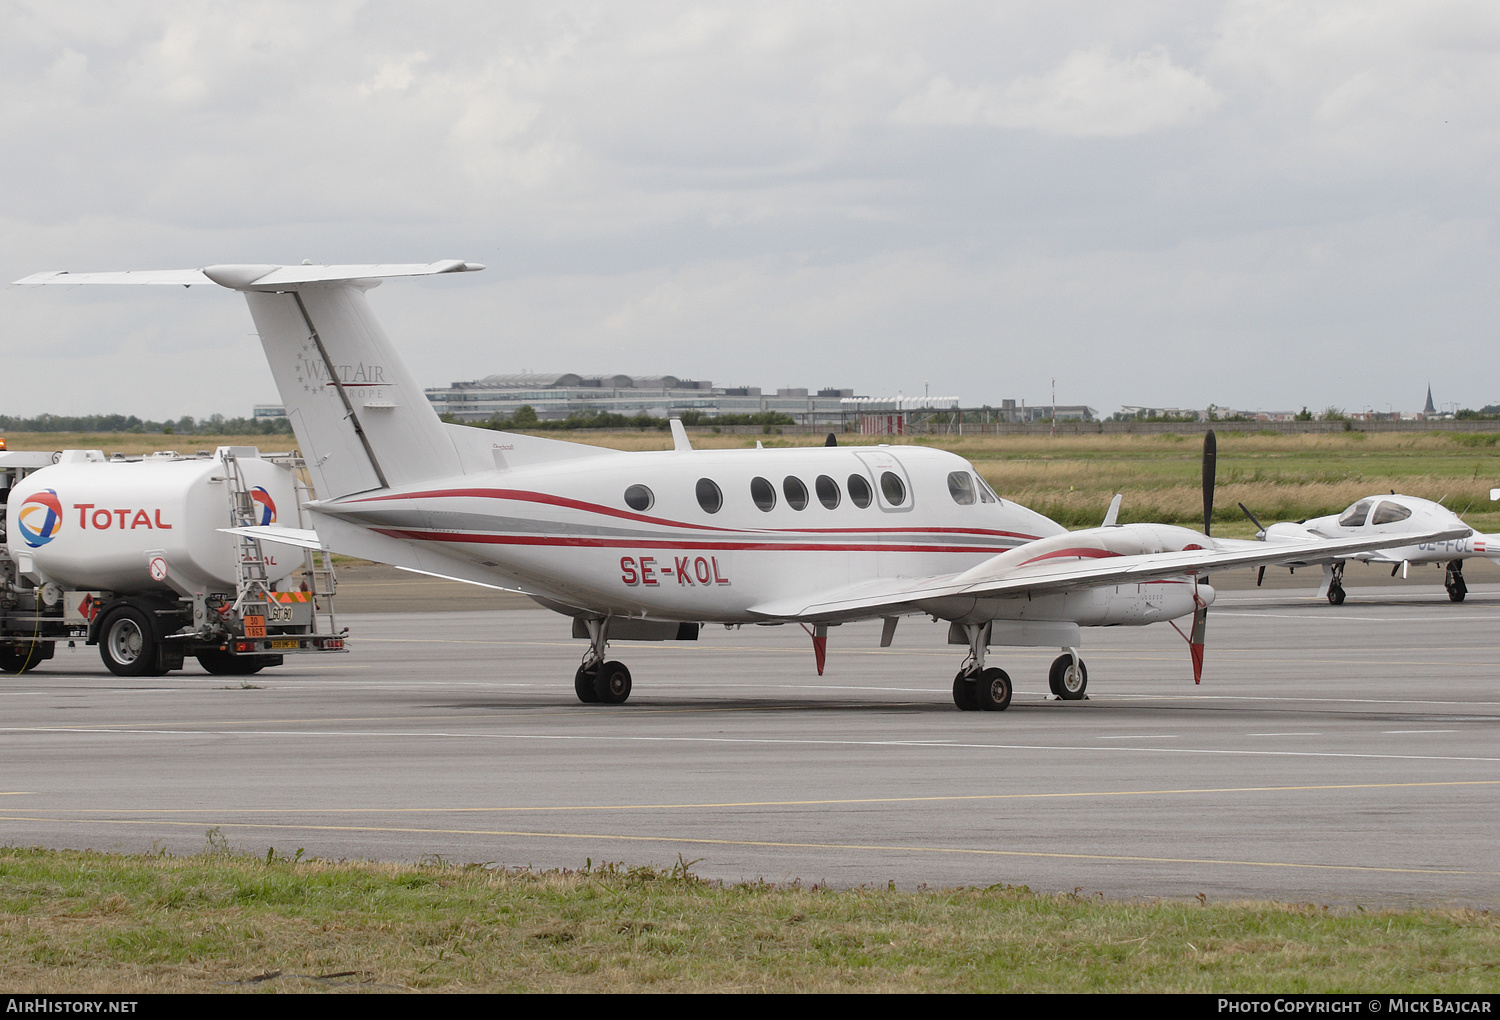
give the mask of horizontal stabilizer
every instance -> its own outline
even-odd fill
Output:
[[[456,260],[444,260],[427,264],[301,265],[289,266],[265,265],[216,265],[199,269],[77,273],[54,271],[37,273],[14,282],[20,285],[170,285],[186,286],[214,284],[237,290],[288,290],[304,284],[432,275],[483,270],[484,265]]]
[[[262,541],[318,551],[326,550],[327,546],[321,542],[316,531],[311,529],[296,529],[270,525],[268,526],[253,526],[217,529],[223,532],[247,537]]]

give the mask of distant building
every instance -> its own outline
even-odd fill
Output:
[[[257,404],[253,409],[253,419],[258,420],[283,419],[287,417],[286,408],[282,405]]]
[[[725,414],[751,414],[780,411],[802,424],[840,424],[865,411],[879,412],[931,407],[956,408],[958,398],[874,398],[857,396],[852,388],[781,388],[770,394],[757,387],[715,387],[710,381],[685,379],[669,375],[637,377],[623,375],[589,376],[574,374],[495,374],[478,380],[455,382],[446,388],[428,388],[424,393],[437,411],[459,421],[482,421],[497,417],[510,417],[523,405],[530,406],[541,420],[562,420],[575,413],[602,412],[634,416],[673,417],[692,410],[710,418]]]
[[[1055,419],[1060,421],[1067,420],[1093,421],[1098,413],[1091,407],[1084,405],[1054,405],[1050,404],[1028,405],[1023,401],[1019,404],[1013,399],[1002,399],[998,414],[998,420],[1011,423],[1027,423]]]

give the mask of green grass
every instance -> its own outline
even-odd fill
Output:
[[[844,890],[764,883],[727,885],[697,879],[686,864],[664,869],[613,865],[561,872],[294,860],[270,851],[262,859],[233,855],[211,837],[210,852],[188,858],[9,848],[0,852],[0,983],[15,992],[293,990],[349,987],[459,991],[899,991],[1492,992],[1500,959],[1500,925],[1492,913],[1461,910],[1334,910],[1313,904],[1107,901],[1095,894],[1042,895],[1014,887],[903,891],[884,886]]]

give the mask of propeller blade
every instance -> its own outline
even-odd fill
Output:
[[[1216,471],[1216,434],[1211,429],[1206,432],[1204,441],[1202,475],[1205,535],[1210,535],[1211,522]]]
[[[1195,685],[1201,684],[1206,633],[1207,606],[1200,602],[1195,612],[1189,645],[1194,674],[1194,681]]]
[[[1263,539],[1266,529],[1250,510],[1242,502],[1237,504],[1245,515],[1257,529]]]

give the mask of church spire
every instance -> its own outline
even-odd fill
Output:
[[[1436,413],[1436,409],[1433,400],[1431,388],[1429,383],[1427,391],[1426,401],[1424,409],[1424,414],[1431,415]]]

